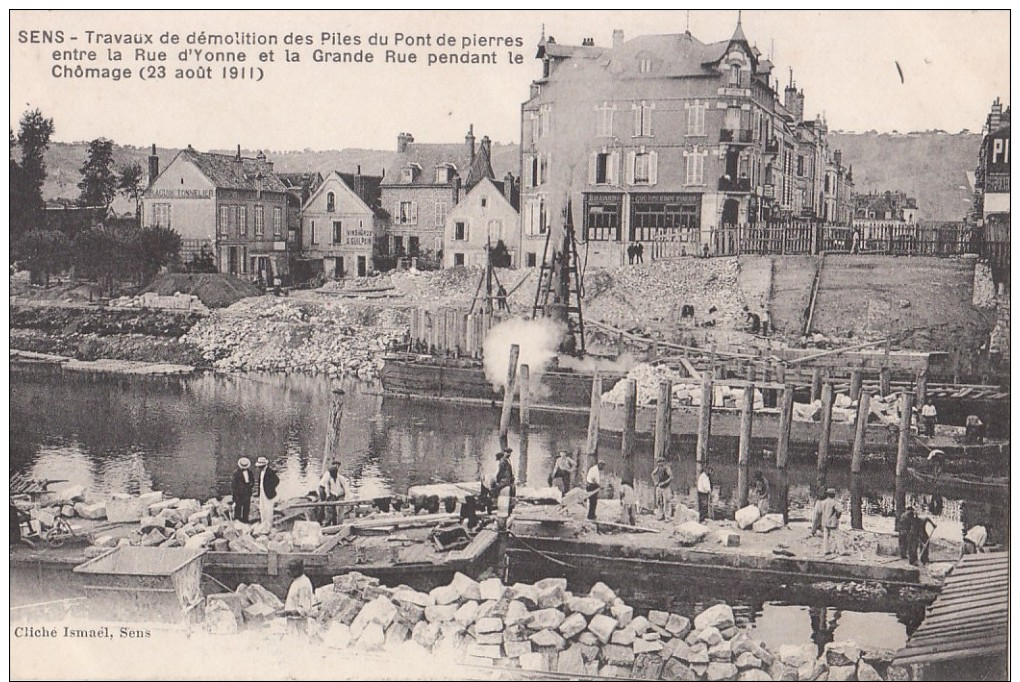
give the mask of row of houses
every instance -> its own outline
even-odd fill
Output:
[[[495,178],[488,136],[477,141],[471,126],[462,143],[438,144],[417,143],[409,132],[397,135],[397,159],[379,176],[338,173],[279,174],[261,152],[253,158],[184,150],[161,172],[155,155],[150,162],[150,186],[142,199],[144,224],[169,225],[182,234],[186,252],[212,252],[219,270],[245,276],[304,278],[318,271],[330,278],[371,271],[380,257],[420,256],[448,266],[483,263],[487,245],[505,249],[513,265],[534,266],[541,258],[549,230],[571,218],[594,266],[624,263],[629,245],[666,241],[691,253],[701,253],[720,226],[795,219],[847,224],[853,216],[853,176],[838,150],[830,149],[824,118],[804,119],[805,94],[790,77],[781,102],[772,63],[748,42],[739,20],[730,39],[704,44],[689,32],[624,39],[623,31],[614,31],[612,45],[599,48],[591,38],[574,47],[542,35],[536,55],[542,69],[521,109],[520,172]]]

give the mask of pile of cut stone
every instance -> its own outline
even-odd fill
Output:
[[[627,379],[635,379],[637,390],[637,406],[647,406],[657,404],[660,384],[664,381],[672,381],[672,405],[701,406],[701,386],[689,377],[682,376],[675,370],[663,365],[653,365],[641,363],[628,370]],[[742,408],[744,400],[744,389],[740,387],[732,387],[716,383],[713,387],[713,405],[717,407]],[[602,395],[602,401],[612,404],[622,405],[625,401],[626,381],[620,381],[615,384],[613,388]],[[754,389],[754,409],[759,410],[764,407],[762,391]]]
[[[898,424],[900,420],[899,411],[899,394],[892,393],[887,396],[883,396],[876,394],[871,395],[869,403],[869,414],[868,423],[883,425]],[[846,394],[841,393],[834,396],[832,411],[832,421],[838,423],[856,423],[859,402],[853,400]],[[822,401],[818,399],[810,403],[794,403],[793,416],[794,421],[821,421]]]
[[[333,584],[315,590],[319,606],[316,629],[325,645],[332,648],[377,651],[409,656],[431,650],[448,662],[453,657],[467,664],[516,668],[537,672],[660,680],[755,680],[882,679],[853,642],[830,643],[820,658],[814,645],[784,646],[774,653],[736,624],[732,608],[725,604],[713,605],[692,620],[680,614],[654,610],[639,616],[604,583],[596,583],[586,595],[572,595],[563,578],[549,578],[530,584],[505,585],[497,578],[477,581],[458,572],[450,584],[424,593],[407,587],[385,588],[374,578],[353,572],[334,578]],[[282,608],[277,600],[268,598],[257,585],[242,586],[234,593],[209,597],[206,608],[207,626],[211,631],[229,633],[246,624],[264,624],[268,615]]]

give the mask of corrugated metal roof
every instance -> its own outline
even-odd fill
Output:
[[[949,573],[939,597],[928,607],[924,621],[909,639],[905,647],[895,654],[894,665],[901,666],[933,663],[1003,653],[1008,650],[1009,552],[966,555]]]

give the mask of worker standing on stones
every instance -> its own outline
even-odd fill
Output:
[[[590,467],[587,472],[585,480],[588,494],[588,510],[587,519],[592,520],[596,520],[596,515],[598,499],[602,486],[601,481],[602,472],[605,468],[605,462],[599,461]]]
[[[835,549],[834,545],[842,512],[836,500],[836,488],[828,488],[826,492],[826,498],[822,501],[821,508],[821,523],[823,534],[823,542],[824,554],[828,555]]]
[[[896,527],[898,538],[900,558],[907,559],[912,566],[917,563],[917,555],[918,543],[915,534],[917,526],[917,517],[914,508],[909,505],[897,520]]]
[[[770,486],[763,473],[759,471],[755,473],[754,482],[754,486],[757,497],[757,505],[761,514],[764,515],[770,513]]]
[[[714,470],[710,467],[706,467],[699,476],[697,482],[699,521],[704,522],[710,515],[710,508],[712,489],[711,477]]]
[[[567,450],[559,452],[549,479],[549,485],[557,487],[561,493],[566,493],[572,486],[573,473],[576,471],[576,462]]]
[[[315,617],[314,591],[311,581],[305,574],[303,561],[295,558],[288,563],[288,574],[292,579],[285,602],[283,614],[287,619],[288,632],[292,634],[307,634],[308,619]]]
[[[339,474],[339,465],[338,461],[332,461],[320,479],[318,489],[318,494],[320,502],[336,501],[346,499],[350,497],[349,481],[343,476]],[[338,519],[337,507],[333,506],[320,507],[319,520],[323,525],[335,525]]]
[[[492,491],[493,498],[497,500],[502,489],[509,488],[511,498],[516,496],[515,476],[512,465],[509,460],[513,448],[507,447],[497,454],[498,468]]]
[[[259,471],[258,479],[259,483],[259,507],[261,523],[267,533],[272,530],[279,477],[269,465],[268,459],[263,456],[257,459],[256,466]]]
[[[498,288],[497,297],[497,302],[498,304],[497,309],[502,311],[511,312],[507,301],[507,291],[501,283]]]
[[[657,520],[671,520],[673,508],[672,470],[665,458],[659,457],[652,472],[652,479],[654,486],[656,516]]]
[[[236,469],[232,477],[231,492],[234,509],[233,518],[238,521],[249,523],[250,506],[254,483],[254,477],[251,471],[251,463],[248,457],[243,457],[238,460]]]

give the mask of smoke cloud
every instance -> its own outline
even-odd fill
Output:
[[[559,364],[561,368],[570,369],[580,373],[587,373],[592,374],[597,371],[604,373],[616,373],[625,374],[637,364],[638,360],[632,354],[626,353],[615,359],[589,356],[580,359],[567,356],[561,357]]]
[[[557,353],[557,349],[566,330],[565,325],[549,318],[526,320],[519,318],[512,318],[497,325],[488,332],[483,345],[484,368],[486,377],[496,390],[505,387],[508,369],[510,346],[516,343],[520,349],[518,366],[525,364],[529,366],[530,379],[533,390],[540,384],[542,375]]]

